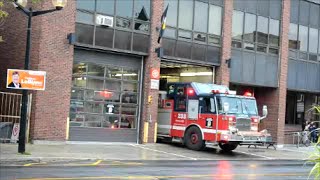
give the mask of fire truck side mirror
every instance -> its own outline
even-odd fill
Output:
[[[263,105],[263,117],[266,117],[268,114],[268,110],[266,105]]]
[[[225,102],[223,106],[223,109],[224,113],[228,113],[229,111],[229,103]]]

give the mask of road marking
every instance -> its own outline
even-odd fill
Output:
[[[28,167],[34,165],[39,165],[48,164],[44,162],[40,163],[30,163],[22,165],[25,167]]]
[[[265,158],[271,160],[276,159],[274,158],[273,158],[265,156],[252,153],[240,151],[237,150],[233,152],[236,152],[248,155],[260,157]]]
[[[155,176],[107,176],[87,177],[79,177],[51,178],[31,178],[17,179],[20,180],[78,180],[97,179],[156,179],[154,178],[160,179],[179,178],[195,178],[214,177],[222,178],[225,177],[229,177],[231,178],[236,176],[245,177],[265,176],[274,177],[279,176],[277,177],[290,176],[308,176],[308,174],[306,173],[281,173],[277,174],[220,174],[222,175],[214,174],[192,175],[183,175]]]
[[[145,147],[143,147],[140,145],[130,145],[136,147],[143,149],[150,150],[152,151],[161,153],[175,156],[189,159],[193,160],[197,160],[197,158],[194,158],[178,154],[172,153],[167,152],[153,149]]]
[[[100,164],[102,161],[103,160],[99,160],[94,163],[90,164],[91,166],[95,166]]]

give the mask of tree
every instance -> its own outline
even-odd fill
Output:
[[[1,0],[0,1],[0,27],[1,29],[1,25],[4,23],[4,19],[8,16],[8,13],[2,9],[4,6],[4,2]],[[3,42],[3,39],[0,33],[0,42]]]
[[[314,165],[311,171],[310,170],[309,178],[312,174],[314,177],[314,179],[320,179],[320,137],[318,137],[318,141],[317,142],[314,146],[315,147],[315,151],[311,154],[308,160],[308,162],[314,163]],[[309,109],[312,111],[318,116],[320,116],[320,105],[316,105],[312,107],[314,108]]]
[[[6,1],[11,2],[15,0],[0,0],[0,29],[1,27],[4,23],[5,18],[8,17],[9,13],[4,10],[3,9],[5,5],[4,1],[5,2]],[[31,0],[32,3],[37,3],[41,1],[42,0]],[[0,43],[3,42],[3,38],[1,34],[0,35]]]

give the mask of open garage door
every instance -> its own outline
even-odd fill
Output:
[[[160,74],[160,90],[165,90],[166,88],[166,84],[169,82],[193,82],[208,83],[212,83],[214,82],[215,70],[215,66],[208,66],[192,64],[184,63],[179,63],[166,61],[162,61],[161,63]]]

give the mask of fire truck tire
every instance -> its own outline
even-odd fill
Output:
[[[228,152],[229,152],[237,148],[238,144],[239,143],[219,143],[219,146],[223,151]]]
[[[192,150],[200,151],[200,150],[204,149],[205,145],[205,143],[203,139],[202,134],[199,128],[194,126],[191,127],[186,130],[184,138],[184,143],[187,147],[188,148]]]

